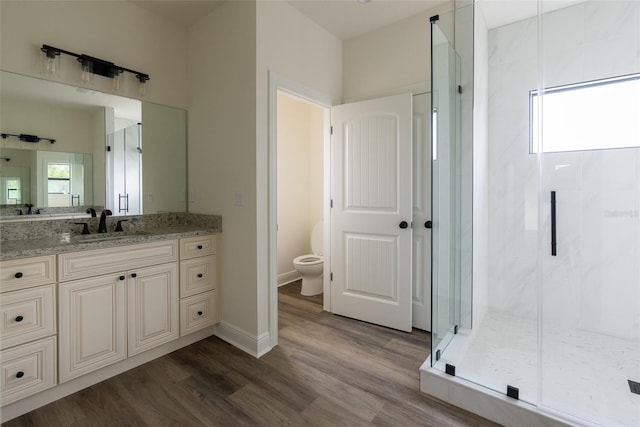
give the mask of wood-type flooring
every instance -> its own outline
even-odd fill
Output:
[[[23,426],[330,426],[496,426],[491,422],[437,400],[432,399],[419,392],[419,367],[429,353],[430,334],[416,330],[409,334],[322,312],[322,295],[314,297],[300,296],[300,281],[279,288],[279,346],[258,360],[215,337],[211,337],[121,374],[3,424],[8,427]]]

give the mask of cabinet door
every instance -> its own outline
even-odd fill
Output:
[[[126,294],[125,290],[126,278],[124,272],[59,284],[59,322],[60,382],[66,381],[126,358]]]
[[[128,354],[131,356],[178,338],[179,334],[179,291],[177,263],[170,263],[128,271]]]

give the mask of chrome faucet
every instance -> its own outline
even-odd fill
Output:
[[[98,229],[98,233],[106,233],[107,231],[106,220],[106,216],[111,215],[113,215],[111,211],[107,209],[103,210],[100,216],[100,220]]]

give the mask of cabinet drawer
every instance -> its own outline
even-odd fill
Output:
[[[203,236],[181,239],[180,242],[180,259],[187,259],[197,257],[212,255],[216,254],[217,239],[215,235],[206,235],[208,236]]]
[[[215,256],[209,256],[185,260],[180,262],[180,296],[183,297],[191,296],[202,292],[212,290],[216,288],[216,279]]]
[[[180,306],[180,334],[183,336],[217,323],[217,297],[216,291],[209,291],[197,295],[181,299]]]
[[[56,337],[50,337],[28,344],[1,351],[0,356],[0,400],[3,406],[54,386],[56,382]]]
[[[55,255],[4,261],[0,262],[0,292],[13,291],[55,282]]]
[[[55,285],[48,285],[29,289],[5,293],[0,300],[0,348],[7,348],[52,335],[56,333],[55,312]]]
[[[60,282],[96,276],[109,273],[175,261],[178,257],[178,248],[177,239],[157,242],[94,250],[62,254],[58,255],[59,278]]]

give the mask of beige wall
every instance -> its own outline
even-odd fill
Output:
[[[344,41],[344,56],[343,101],[349,102],[408,92],[418,93],[430,90],[430,17],[453,8],[453,2],[447,2],[429,11],[410,17],[378,30]]]
[[[191,83],[189,93],[188,153],[190,200],[189,207],[191,212],[222,215],[224,239],[221,251],[222,321],[249,337],[255,337],[257,328],[256,251],[256,163],[255,155],[256,123],[256,8],[254,2],[225,2],[189,29],[189,79]],[[242,206],[236,206],[236,193],[242,196]]]
[[[256,134],[257,228],[257,249],[258,335],[266,333],[269,327],[268,318],[269,314],[268,226],[268,142],[269,128],[268,124],[269,70],[325,95],[335,104],[340,103],[342,88],[342,42],[283,1],[258,1],[257,6],[257,107]]]
[[[142,102],[142,133],[143,137],[142,178],[144,184],[142,197],[143,201],[143,214],[166,212],[185,212],[187,206],[186,201],[187,178],[186,125],[186,111],[147,102]]]
[[[149,74],[151,78],[145,100],[181,108],[187,108],[187,61],[186,52],[187,30],[126,1],[23,1],[1,0],[0,5],[0,69],[41,78],[46,78],[41,72],[41,45],[46,44],[63,49],[104,59],[125,67]],[[77,85],[77,60],[67,55],[61,55],[62,71],[60,77],[51,79],[63,83]],[[106,92],[110,92],[108,79],[96,76],[94,88]],[[120,95],[136,98],[136,88],[133,84],[130,91],[121,91]],[[132,74],[126,73],[126,77],[136,79]]]
[[[88,153],[93,153],[94,122],[93,117],[94,112],[87,109],[67,108],[57,104],[46,104],[39,101],[35,102],[26,100],[5,99],[3,98],[0,103],[2,115],[1,120],[2,132],[17,134],[24,133],[57,140],[53,145],[46,141],[35,144],[21,142],[15,138],[7,138],[4,145],[10,148],[18,148],[48,151]]]
[[[277,101],[277,157],[278,169],[277,173],[278,189],[278,278],[279,284],[296,276],[292,261],[295,257],[311,253],[310,237],[314,223],[322,219],[323,177],[323,160],[322,156],[323,142],[323,109],[280,92]]]

